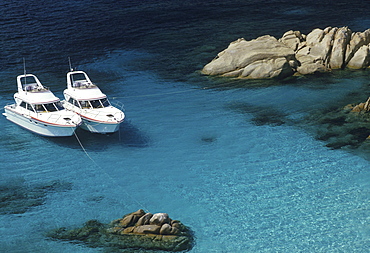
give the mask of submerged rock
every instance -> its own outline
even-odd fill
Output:
[[[358,104],[359,105],[350,104],[342,108],[333,109],[329,111],[315,113],[306,118],[304,123],[307,125],[314,125],[316,129],[316,138],[327,143],[326,146],[336,150],[344,147],[357,148],[366,142],[370,142],[370,97],[366,102]]]
[[[181,251],[190,250],[193,246],[194,240],[192,231],[179,221],[170,219],[166,213],[159,213],[155,214],[145,213],[142,209],[126,215],[123,218],[115,220],[108,224],[103,224],[96,220],[91,220],[85,223],[83,227],[69,230],[65,228],[60,228],[50,231],[46,236],[57,239],[82,242],[91,247],[100,247],[116,249],[141,249],[154,250]]]
[[[319,72],[325,72],[335,69],[341,69],[346,67],[356,69],[361,69],[369,67],[370,63],[369,46],[370,48],[370,29],[363,32],[354,33],[347,27],[336,28],[328,27],[322,30],[318,28],[305,35],[298,31],[288,31],[279,39],[267,35],[248,41],[242,38],[230,43],[228,47],[217,55],[217,57],[203,67],[202,73],[206,75],[218,75],[230,77],[237,77],[257,79],[266,78],[284,78],[296,74],[304,75]]]
[[[286,114],[279,111],[274,108],[267,106],[257,106],[247,103],[243,103],[238,102],[227,105],[227,108],[233,111],[240,113],[249,115],[250,113],[253,117],[250,119],[252,123],[258,126],[266,125],[275,126],[279,126],[285,124],[287,120],[286,116],[288,116]]]
[[[28,185],[22,180],[9,181],[4,184],[0,185],[0,214],[21,214],[27,212],[30,208],[44,204],[44,200],[48,192],[71,190],[71,184],[66,182],[62,182],[57,180],[35,185]]]

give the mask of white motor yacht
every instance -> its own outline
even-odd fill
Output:
[[[123,106],[119,109],[111,105],[106,95],[102,93],[98,86],[92,83],[90,79],[86,73],[82,71],[74,71],[72,70],[67,73],[67,89],[64,90],[65,101],[62,102],[65,108],[74,112],[80,115],[82,119],[82,123],[81,128],[94,133],[102,133],[100,134],[112,133],[118,131],[120,124],[124,121],[125,116],[124,112],[121,110]]]
[[[3,114],[8,120],[33,132],[44,136],[55,137],[69,136],[73,135],[76,128],[81,125],[82,121],[79,115],[65,109],[58,98],[46,87],[44,87],[36,76],[32,74],[26,74],[17,76],[17,83],[18,91],[14,95],[15,103],[4,107],[5,111]]]

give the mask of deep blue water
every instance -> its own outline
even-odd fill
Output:
[[[289,29],[299,30],[306,34],[316,27],[348,26],[356,32],[370,28],[369,7],[361,1],[345,1],[310,3],[303,1],[185,1],[88,1],[16,1],[0,3],[1,55],[0,59],[1,107],[12,102],[16,86],[16,76],[23,73],[23,57],[28,73],[34,74],[60,98],[64,88],[69,56],[77,68],[88,72],[90,76],[111,99],[125,104],[126,120],[118,133],[110,135],[95,135],[79,130],[77,134],[87,154],[74,137],[58,139],[45,138],[32,134],[1,117],[0,148],[0,188],[15,192],[13,201],[3,197],[0,212],[0,248],[4,252],[100,252],[104,250],[66,242],[48,240],[44,235],[48,230],[59,227],[76,227],[91,219],[108,222],[140,208],[153,212],[165,212],[192,228],[196,236],[196,244],[191,252],[367,252],[370,247],[370,191],[369,152],[365,150],[360,154],[348,149],[331,150],[302,124],[301,118],[314,111],[335,105],[364,102],[368,95],[360,93],[369,85],[369,71],[337,72],[328,75],[281,81],[241,81],[203,77],[198,71],[232,41],[241,37],[251,39],[267,34],[279,37]],[[262,110],[277,115],[278,121],[262,123],[256,119]]]

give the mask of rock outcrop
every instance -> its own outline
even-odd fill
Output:
[[[351,109],[351,112],[370,112],[370,97],[369,97],[366,102],[364,102],[354,106],[350,105],[349,105],[346,107]]]
[[[211,63],[206,65],[203,69],[203,73],[210,75],[236,76],[258,78],[264,78],[281,77],[292,73],[292,69],[288,62],[294,59],[294,50],[290,48],[273,37],[266,35],[251,41],[247,41],[244,39],[239,39],[236,41],[231,43],[227,49],[218,54],[218,55]]]
[[[91,220],[85,223],[83,227],[75,229],[69,230],[65,228],[60,228],[50,231],[47,236],[56,239],[68,240],[73,242],[78,241],[82,242],[91,247],[102,247],[120,249],[133,249],[137,248],[149,250],[155,250],[178,251],[190,250],[193,246],[194,240],[192,231],[178,220],[173,220],[169,218],[168,214],[164,213],[155,213],[157,214],[146,213],[141,209],[137,211],[126,215],[123,218],[115,220],[108,224],[103,224],[95,220]]]
[[[370,97],[367,101],[359,104],[350,104],[343,107],[335,108],[336,109],[331,108],[323,111],[319,111],[310,115],[304,120],[303,125],[307,127],[313,126],[315,130],[317,139],[326,142],[326,146],[333,149],[348,148],[354,149],[366,145],[370,145]]]
[[[363,32],[353,32],[347,27],[328,27],[324,29],[314,29],[309,34],[305,35],[298,31],[288,31],[279,39],[266,35],[250,41],[241,38],[233,42],[214,59],[202,68],[202,73],[206,75],[218,75],[230,77],[237,77],[258,79],[267,78],[284,78],[295,74],[299,74],[303,75],[329,71],[333,69],[341,69],[346,67],[354,69],[361,69],[369,67],[370,63],[370,29]]]

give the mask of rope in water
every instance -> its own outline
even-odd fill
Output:
[[[110,180],[115,181],[115,179],[108,174],[90,155],[85,148],[82,143],[80,139],[77,135],[75,131],[74,130],[74,135],[76,138],[83,151],[86,155],[99,170],[100,168],[100,172],[101,172],[107,176]],[[145,209],[145,212],[149,213],[148,209],[141,203],[126,191],[121,185],[117,183],[116,185],[118,185],[128,197],[132,199],[140,208],[141,206],[144,211]]]

